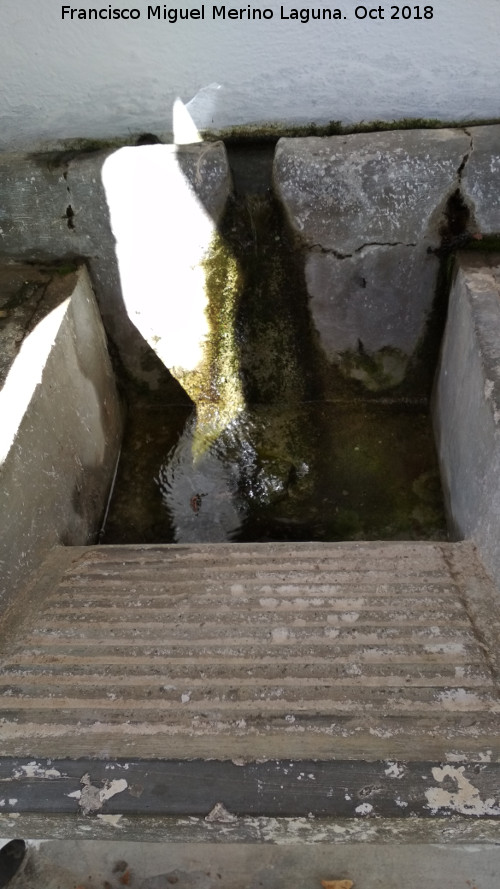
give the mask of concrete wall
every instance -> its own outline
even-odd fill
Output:
[[[82,137],[125,136],[146,130],[171,134],[173,104],[179,96],[198,126],[213,129],[265,122],[307,123],[340,120],[345,124],[379,118],[391,120],[407,117],[435,117],[445,121],[497,117],[500,58],[498,51],[498,0],[441,0],[433,5],[433,19],[391,20],[392,4],[369,4],[362,9],[384,10],[384,18],[356,18],[357,3],[339,3],[342,20],[305,22],[280,18],[281,3],[270,0],[250,7],[271,10],[274,17],[266,21],[212,20],[212,4],[205,4],[205,20],[179,21],[175,24],[147,18],[148,4],[142,0],[114,5],[118,8],[136,8],[141,17],[134,21],[109,21],[63,20],[60,0],[2,0],[0,40],[0,146],[34,147],[45,141]],[[283,3],[285,16],[295,7],[308,11],[336,7],[303,0],[299,4]],[[173,9],[202,8],[192,0]],[[107,3],[91,3],[90,7],[109,8]]]
[[[459,260],[450,299],[449,311],[434,399],[433,414],[444,491],[451,529],[459,539],[470,538],[476,542],[485,567],[500,589],[500,276],[500,255],[470,257],[464,254]]]
[[[56,544],[85,544],[94,541],[102,515],[121,440],[121,415],[104,332],[86,270],[61,276],[25,267],[3,266],[0,275],[0,303],[2,307],[0,342],[3,355],[9,355],[0,370],[0,610],[4,609],[16,591],[25,584],[31,572]],[[24,286],[24,299],[15,299],[16,283]]]
[[[140,841],[124,841],[121,831],[107,826],[108,836],[103,842],[93,840],[28,842],[28,855],[23,868],[9,885],[9,889],[29,889],[90,884],[95,885],[125,885],[124,878],[142,889],[156,889],[178,883],[197,889],[235,889],[262,884],[269,889],[282,889],[287,885],[316,886],[331,875],[338,878],[337,886],[350,885],[365,887],[383,886],[387,889],[403,886],[407,889],[463,887],[475,886],[481,889],[497,889],[500,854],[492,841],[461,840],[456,818],[435,823],[436,819],[405,819],[412,827],[411,840],[397,841],[403,820],[399,820],[397,828],[381,818],[366,820],[358,818],[355,822],[343,819],[341,824],[320,822],[316,829],[323,842],[305,842],[289,839],[285,846],[268,842],[191,842],[183,835],[183,842],[173,842],[170,835],[174,828],[169,825],[168,839],[156,843],[144,841],[146,826],[141,822]],[[288,820],[290,835],[293,828],[314,832],[314,819],[290,819]],[[278,819],[260,818],[261,832],[266,838],[278,827]],[[346,836],[357,828],[365,830],[370,842],[346,842]],[[481,819],[479,823],[483,835],[494,834],[493,822]],[[393,836],[384,844],[377,839],[377,832],[385,829]],[[95,829],[97,819],[81,819],[82,827]],[[430,839],[423,845],[422,835],[425,829],[436,837],[441,829],[439,839]]]

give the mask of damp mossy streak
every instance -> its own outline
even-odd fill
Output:
[[[191,456],[194,415],[184,408],[145,408],[132,411],[120,469],[103,543],[154,542],[313,540],[404,539],[445,539],[446,529],[440,484],[429,417],[420,405],[370,404],[305,404],[293,406],[263,405],[241,412],[194,465]]]
[[[260,163],[258,158],[254,166],[260,169],[260,189],[252,193],[242,192],[237,187],[235,196],[229,201],[223,218],[202,263],[207,301],[208,334],[203,344],[203,358],[194,370],[175,372],[176,377],[197,407],[191,445],[194,461],[199,460],[247,404],[274,403],[293,405],[321,395],[322,386],[321,360],[310,318],[300,256],[286,227],[282,209],[265,182],[270,181],[272,156],[264,149]]]
[[[196,433],[193,439],[193,459],[197,460],[245,405],[240,377],[235,331],[236,313],[243,286],[242,276],[238,259],[220,234],[215,232],[209,252],[202,264],[205,275],[205,287],[209,298],[206,312],[209,325],[209,333],[204,343],[202,360],[195,370],[176,374],[177,378],[196,406]]]

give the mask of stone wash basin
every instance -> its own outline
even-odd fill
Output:
[[[475,250],[499,247],[500,131],[498,127],[279,141],[251,187],[243,187],[235,157],[220,143],[177,148],[157,145],[80,155],[0,158],[1,246],[6,258],[0,269],[0,610],[0,787],[0,834],[15,843],[0,849],[0,879],[19,863],[15,886],[98,885],[221,887],[327,885],[338,877],[359,887],[469,884],[491,889],[498,884],[500,653],[500,446],[500,254]],[[234,429],[252,399],[268,410],[286,396],[308,417],[319,396],[343,411],[345,395],[371,405],[430,403],[451,539],[304,539],[103,543],[100,534],[122,439],[122,414],[116,380],[127,381],[130,418],[147,393],[149,410],[174,411],[198,410],[173,464],[197,469]],[[295,459],[295,437],[284,457],[262,422],[272,480],[298,493],[307,485],[309,467]],[[209,493],[190,472],[183,495],[192,528],[214,526],[203,518]],[[189,237],[191,215],[202,218],[177,290],[175,269],[184,263],[175,236]],[[188,218],[176,227],[179,205],[171,187],[190,191]],[[221,479],[219,516],[231,512],[232,479]],[[141,236],[149,286],[143,289],[133,252]],[[377,441],[392,476],[397,454]],[[241,332],[248,320],[258,334],[249,347]],[[190,347],[189,360],[179,357],[182,337]],[[107,352],[112,341],[116,378]]]
[[[423,130],[280,140],[262,164],[252,156],[252,180],[241,176],[242,160],[220,142],[186,146],[153,145],[51,156],[3,155],[0,161],[2,226],[0,252],[22,263],[18,266],[7,261],[2,280],[5,349],[3,403],[15,403],[14,371],[44,329],[51,344],[31,389],[24,374],[25,413],[17,399],[18,429],[6,423],[2,471],[4,573],[3,596],[7,598],[54,543],[85,544],[96,540],[118,452],[123,427],[100,315],[124,373],[134,386],[178,407],[176,399],[197,405],[197,418],[177,463],[200,461],[220,436],[230,434],[246,405],[340,403],[346,397],[380,403],[428,402],[453,259],[458,247],[493,243],[500,226],[497,195],[500,170],[500,127],[492,126],[461,129]],[[500,571],[494,543],[499,513],[494,351],[496,259],[466,259],[465,252],[455,272],[448,325],[434,397],[433,416],[450,528],[456,537],[475,539],[496,581]],[[307,488],[307,464],[293,441],[275,455],[275,440],[265,431],[265,450],[271,451],[272,485],[278,490]],[[46,264],[75,254],[86,261],[99,310],[85,268],[64,275],[22,264],[43,257]],[[205,491],[180,486],[194,528],[203,524]],[[237,482],[224,476],[221,503],[232,523],[231,491]],[[480,281],[488,320],[471,294]],[[266,267],[263,280],[254,276],[253,256]],[[253,325],[254,341],[241,334],[243,323]],[[157,473],[158,486],[169,483],[168,470]]]

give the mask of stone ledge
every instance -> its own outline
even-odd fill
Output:
[[[500,587],[500,551],[498,545],[500,524],[500,254],[462,254],[459,258],[450,298],[448,317],[435,389],[433,410],[435,431],[445,498],[450,526],[458,538],[468,537],[475,541],[486,569]]]

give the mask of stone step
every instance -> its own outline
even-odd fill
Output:
[[[116,546],[56,548],[45,562],[21,610],[9,614],[3,628],[4,654],[0,679],[0,780],[9,781],[1,815],[103,813],[110,815],[207,816],[220,801],[232,812],[247,816],[303,817],[426,816],[500,817],[499,651],[500,611],[497,592],[485,574],[471,543],[340,543]],[[216,809],[215,820],[230,818]]]

